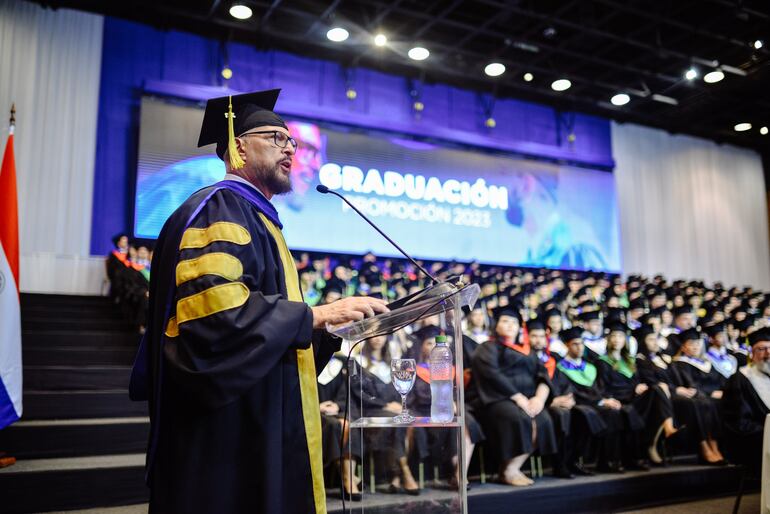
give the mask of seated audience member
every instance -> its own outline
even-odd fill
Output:
[[[361,367],[360,373],[351,378],[350,403],[351,419],[357,419],[361,417],[392,417],[402,412],[401,398],[391,382],[390,355],[387,338],[382,336],[365,340],[357,360]],[[413,495],[419,495],[420,489],[409,468],[406,455],[406,428],[382,428],[375,430],[365,430],[366,448],[384,456],[386,477],[390,483],[388,491],[393,493],[404,492]],[[349,432],[352,446],[360,447],[361,430],[353,429]]]
[[[324,467],[338,464],[342,472],[342,480],[346,497],[356,501],[361,500],[361,494],[358,488],[358,481],[353,472],[355,468],[354,458],[360,458],[357,446],[347,444],[348,431],[344,421],[344,409],[347,389],[346,376],[345,355],[340,354],[332,357],[325,367],[318,376],[317,384],[322,425],[322,450]],[[340,446],[342,438],[342,449]]]
[[[762,328],[750,334],[748,338],[752,350],[750,363],[742,368],[727,381],[722,402],[725,433],[723,438],[729,451],[729,456],[738,463],[747,465],[755,475],[761,468],[764,426],[770,410],[770,329]]]
[[[691,412],[691,417],[682,417],[681,421],[689,427],[692,422],[700,435],[701,458],[705,463],[720,465],[725,462],[718,446],[717,440],[720,435],[721,423],[719,411],[719,402],[723,394],[722,390],[725,380],[713,367],[709,361],[703,357],[703,344],[701,335],[696,329],[692,328],[681,332],[678,336],[681,346],[678,354],[674,358],[673,366],[676,371],[677,391],[696,400],[698,407]]]
[[[679,352],[682,342],[679,334],[684,331],[689,330],[695,327],[695,316],[690,305],[680,305],[672,310],[673,320],[673,326],[670,333],[667,336],[667,346],[664,352],[674,357]]]
[[[417,362],[417,377],[412,391],[409,396],[409,408],[411,413],[416,416],[430,416],[431,406],[431,395],[430,354],[436,344],[436,337],[442,334],[442,330],[435,326],[430,325],[422,328],[413,335],[415,343],[410,354]],[[430,457],[433,463],[443,469],[446,475],[451,476],[450,485],[455,490],[459,484],[459,461],[457,457],[457,442],[455,430],[438,428],[429,429],[417,427],[414,431],[414,446],[421,461]],[[471,412],[466,407],[464,436],[466,453],[465,458],[466,471],[476,444],[483,439],[483,433],[480,426]]]
[[[550,354],[556,359],[559,360],[563,358],[567,353],[566,345],[561,340],[559,335],[563,328],[563,320],[561,312],[557,309],[551,309],[546,312],[544,316],[546,324],[546,332],[548,340],[548,346]]]
[[[715,370],[726,379],[733,375],[738,369],[738,363],[736,357],[731,354],[727,349],[727,336],[723,324],[719,323],[706,327],[704,331],[708,336],[708,346],[706,354],[706,358],[710,361]]]
[[[624,441],[622,441],[622,459],[625,469],[648,469],[641,461],[639,451],[639,433],[649,425],[652,429],[652,434],[647,434],[646,442],[650,443],[665,419],[673,426],[673,408],[663,389],[655,383],[652,387],[641,381],[637,372],[635,358],[629,354],[627,326],[619,321],[609,323],[606,330],[608,337],[607,354],[601,357],[597,363],[600,384],[604,395],[619,401],[622,405],[621,409],[625,418]]]
[[[492,338],[477,348],[472,363],[475,410],[481,416],[484,426],[490,428],[487,432],[497,444],[502,463],[501,470],[501,480],[505,483],[517,486],[527,486],[535,483],[521,472],[521,467],[531,453],[538,449],[541,455],[551,455],[557,450],[553,423],[545,407],[550,391],[547,371],[529,344],[520,342],[520,317],[517,311],[503,306],[495,312]]]
[[[548,406],[548,411],[553,421],[557,438],[558,450],[554,457],[553,468],[554,476],[561,478],[573,478],[575,474],[582,475],[592,475],[579,462],[579,457],[585,457],[584,451],[588,444],[592,425],[597,427],[596,432],[602,431],[604,425],[597,413],[590,407],[576,405],[573,388],[570,381],[557,369],[557,362],[549,351],[545,327],[541,320],[533,320],[527,323],[529,339],[532,350],[536,352],[547,371],[552,383],[552,391]]]
[[[582,335],[585,352],[584,358],[589,362],[594,363],[602,356],[606,354],[606,339],[604,333],[603,324],[600,311],[596,310],[591,310],[580,314],[579,319],[582,321],[584,330]]]
[[[592,409],[599,414],[599,419],[593,416],[587,417],[590,433],[595,436],[600,436],[598,462],[597,471],[623,472],[620,443],[624,433],[626,423],[622,411],[622,405],[618,400],[605,396],[598,380],[598,371],[595,365],[584,359],[584,347],[581,329],[577,327],[573,327],[562,332],[560,336],[568,348],[568,353],[557,365],[557,369],[563,377],[570,381],[573,392],[573,396],[578,406],[584,406]]]
[[[130,246],[135,247],[135,254],[131,252],[129,266],[121,271],[123,278],[123,289],[124,305],[128,312],[130,321],[143,332],[146,321],[149,300],[150,262],[150,252],[148,244],[143,242],[136,242]]]
[[[113,238],[113,242],[114,248],[107,257],[105,263],[107,276],[110,282],[110,297],[117,302],[121,299],[123,292],[122,276],[121,271],[130,265],[128,253],[129,247],[129,239],[126,234],[120,233]]]
[[[464,332],[465,335],[469,337],[478,344],[481,344],[485,342],[489,339],[489,333],[487,321],[487,316],[483,305],[479,303],[473,309],[466,317],[466,326]]]

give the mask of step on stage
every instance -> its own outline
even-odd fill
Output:
[[[512,513],[563,514],[613,512],[698,499],[732,495],[737,493],[740,476],[739,469],[733,466],[717,467],[678,464],[667,468],[656,468],[648,472],[627,472],[623,474],[605,474],[568,480],[545,477],[538,479],[533,486],[523,488],[491,483],[481,484],[474,482],[468,494],[469,514],[497,514]],[[346,502],[348,512],[354,514],[360,511],[362,502],[366,513],[387,514],[408,513],[428,514],[444,511],[435,507],[449,502],[450,494],[437,489],[427,488],[418,496],[379,494],[361,502]],[[329,492],[328,502],[329,514],[342,514],[342,504],[338,493]]]

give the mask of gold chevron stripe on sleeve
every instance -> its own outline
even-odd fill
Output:
[[[249,297],[249,290],[246,285],[240,282],[231,282],[212,287],[190,296],[181,299],[177,301],[176,318],[178,326],[186,322],[205,317],[227,310],[243,306]]]
[[[178,263],[176,269],[176,284],[177,286],[205,275],[217,275],[229,280],[235,280],[242,276],[243,272],[243,267],[241,261],[237,258],[229,254],[220,252],[212,252],[193,259],[183,260]]]
[[[168,321],[165,333],[166,336],[172,338],[177,337],[179,334],[178,326],[176,321],[176,317],[172,316]]]
[[[230,222],[216,222],[205,228],[189,228],[185,230],[179,248],[179,250],[197,248],[203,248],[216,241],[230,242],[239,245],[245,245],[251,241],[251,237],[249,233],[243,226]]]

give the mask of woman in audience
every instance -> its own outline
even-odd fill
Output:
[[[489,329],[487,319],[487,315],[484,306],[479,302],[466,317],[466,326],[463,332],[467,336],[474,340],[477,344],[481,344],[485,342],[489,339]]]
[[[700,333],[695,329],[684,330],[678,335],[681,346],[673,365],[676,370],[677,392],[682,395],[696,400],[699,408],[693,409],[690,419],[682,419],[683,423],[694,424],[694,429],[698,431],[700,444],[701,458],[705,463],[719,465],[725,462],[723,457],[718,447],[717,439],[720,435],[721,423],[718,405],[722,395],[722,390],[725,380],[713,367],[709,361],[703,357],[703,342]]]
[[[546,370],[528,343],[522,343],[520,339],[520,319],[518,311],[505,306],[496,312],[492,339],[479,346],[474,355],[472,366],[476,406],[498,447],[498,454],[502,460],[501,479],[504,483],[517,486],[527,486],[535,483],[521,472],[521,466],[537,448],[542,456],[555,453],[557,449],[553,424],[545,405],[550,393],[550,381]]]

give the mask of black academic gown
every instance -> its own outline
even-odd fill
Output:
[[[529,398],[535,395],[538,386],[543,383],[550,388],[550,381],[543,365],[538,358],[536,352],[527,346],[527,354],[508,347],[492,339],[478,346],[474,354],[472,363],[473,383],[476,392],[472,395],[475,410],[482,419],[482,425],[490,428],[489,433],[494,435],[499,447],[501,459],[505,462],[519,455],[533,452],[532,435],[533,428],[532,419],[510,399],[513,395],[520,393]],[[553,454],[558,450],[553,423],[547,409],[545,407],[534,419],[537,431],[537,442],[539,451],[543,455]]]
[[[302,361],[297,350],[312,347],[318,372],[340,345],[331,336],[312,330],[312,312],[304,302],[288,300],[287,273],[294,273],[285,251],[259,216],[259,210],[239,193],[224,189],[213,194],[185,231],[186,223],[213,188],[205,188],[188,199],[166,222],[157,241],[150,287],[150,310],[145,344],[148,348],[151,431],[147,465],[151,513],[257,513],[311,513],[325,509],[321,463],[320,421],[314,375],[300,380],[300,370],[307,370],[314,360],[303,353]],[[168,299],[176,325],[166,320]],[[181,281],[174,297],[169,292]],[[311,471],[311,457],[318,464]]]
[[[765,419],[770,412],[770,406],[763,402],[752,384],[740,369],[726,382],[722,404],[722,412],[724,424],[723,441],[730,461],[746,465],[756,474],[761,469],[762,449]]]
[[[680,410],[677,404],[677,416],[681,424],[686,424],[695,437],[699,441],[718,437],[721,432],[721,418],[719,410],[720,402],[710,396],[713,391],[721,389],[724,385],[724,378],[712,367],[709,372],[705,372],[684,361],[674,361],[672,365],[675,371],[674,378],[677,386],[696,389],[698,392],[691,402],[681,403],[688,410]]]
[[[341,455],[340,441],[342,436],[342,425],[339,420],[344,416],[345,404],[346,379],[347,375],[344,362],[337,357],[333,357],[329,364],[337,372],[327,384],[317,383],[319,404],[328,401],[336,403],[341,411],[336,415],[321,414],[323,458],[324,468],[338,461]]]

